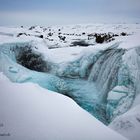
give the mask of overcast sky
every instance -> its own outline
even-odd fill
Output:
[[[0,25],[28,25],[26,26],[35,25],[58,25],[87,23],[100,23],[105,22],[103,23],[134,22],[140,22],[140,0],[0,0]]]

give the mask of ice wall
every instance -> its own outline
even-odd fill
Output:
[[[43,87],[66,95],[70,97],[74,100],[83,108],[89,112],[104,123],[106,124],[110,123],[113,119],[129,110],[131,107],[135,98],[140,92],[139,84],[140,80],[140,48],[138,47],[128,50],[119,48],[119,43],[112,45],[102,49],[94,49],[81,54],[81,56],[75,60],[71,62],[57,64],[49,60],[50,59],[45,60],[38,52],[30,43],[12,43],[10,44],[3,44],[0,48],[0,63],[1,65],[0,70],[6,74],[13,82],[20,82],[18,83],[27,82],[33,82],[38,84]],[[29,48],[29,56],[35,56],[32,53],[39,55],[39,64],[37,56],[37,63],[34,63],[36,58],[32,58],[25,62],[27,63],[41,66],[42,69],[42,61],[43,63],[43,72],[38,72],[34,69],[30,70],[22,66],[17,63],[17,59],[21,54],[20,47],[25,48],[28,46],[33,47],[31,52]],[[44,66],[44,61],[46,63]]]
[[[121,48],[119,48],[119,43],[111,46],[103,50],[95,50],[95,51],[84,54],[78,59],[74,61],[67,64],[60,64],[57,70],[56,75],[60,76],[61,77],[77,79],[84,79],[90,82],[94,83],[98,91],[98,93],[92,93],[94,94],[98,94],[98,104],[100,104],[105,109],[104,118],[106,118],[106,121],[111,122],[115,117],[124,113],[130,109],[132,105],[136,95],[140,92],[140,89],[138,84],[140,80],[140,69],[139,65],[140,65],[139,47],[133,48],[128,50]],[[97,114],[92,113],[96,116]],[[93,108],[92,112],[93,110],[94,112],[94,106]],[[92,89],[87,89],[90,90]]]
[[[35,71],[36,70],[31,70],[19,64],[18,65],[17,58],[21,53],[22,48],[25,48],[32,47],[33,50],[35,48],[33,47],[31,42],[23,42],[21,43],[12,43],[2,44],[0,47],[0,71],[4,73],[12,82],[22,83],[27,82],[31,82],[36,83],[43,87],[56,92],[64,94],[68,89],[66,82],[62,79],[54,75],[52,75],[48,73]],[[28,64],[35,62],[34,59],[34,58],[30,59],[26,59],[26,63],[30,63]],[[34,50],[31,53],[40,54]],[[45,61],[42,56],[39,57],[43,59],[40,61],[39,62]],[[48,64],[52,63],[47,61],[47,67],[48,69]],[[39,63],[34,63],[34,65],[39,65]],[[46,64],[44,67],[46,68]],[[41,69],[44,70],[44,69],[45,68]],[[48,72],[48,70],[46,71]]]

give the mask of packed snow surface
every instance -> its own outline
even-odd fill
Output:
[[[94,118],[89,114],[78,106],[71,99],[48,90],[42,88],[35,84],[29,83],[22,84],[12,83],[0,72],[0,87],[1,91],[0,106],[0,120],[4,126],[0,130],[0,134],[4,134],[6,136],[0,137],[1,140],[26,140],[24,139],[31,140],[35,139],[44,140],[44,139],[51,140],[86,140],[90,140],[94,139],[99,140],[109,139],[118,140],[126,140],[125,138],[105,126],[100,122]],[[102,135],[99,133],[102,132]]]

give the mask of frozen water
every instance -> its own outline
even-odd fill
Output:
[[[17,46],[24,47],[33,46],[29,43],[13,43],[11,44],[5,44],[1,45],[0,49],[0,71],[4,72],[13,82],[23,83],[24,82],[31,82],[36,83],[45,88],[56,92],[61,93],[70,97],[78,104],[83,108],[89,112],[104,123],[107,124],[113,119],[117,116],[122,114],[128,110],[131,107],[136,94],[136,89],[139,90],[138,85],[136,84],[138,80],[139,70],[136,74],[135,70],[139,69],[139,63],[138,65],[139,57],[139,48],[127,50],[119,48],[118,49],[119,43],[116,43],[103,50],[99,49],[95,51],[91,51],[81,55],[80,57],[73,61],[64,63],[56,64],[50,60],[46,60],[49,67],[49,71],[41,72],[30,70],[18,64],[16,59],[20,51],[16,50]],[[131,59],[130,58],[134,52],[136,59]],[[126,59],[132,60],[130,62],[126,61]],[[127,89],[124,94],[123,89]],[[34,51],[30,53],[34,53],[35,49]]]
[[[107,122],[105,114],[105,105],[101,102],[99,97],[99,93],[94,83],[92,82],[86,81],[88,80],[77,79],[73,79],[65,78],[65,80],[67,83],[69,87],[69,90],[66,95],[73,99],[75,99],[73,100],[77,102],[76,103],[93,115],[101,121],[106,124],[107,124]]]

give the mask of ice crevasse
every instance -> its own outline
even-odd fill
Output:
[[[25,43],[16,43],[2,44],[0,47],[0,69],[11,81],[20,83],[25,82],[32,82],[37,83],[41,86],[48,89],[64,94],[70,97],[78,103],[82,107],[104,123],[107,124],[111,122],[118,116],[126,112],[132,107],[133,103],[140,91],[138,84],[140,81],[140,47],[136,47],[129,49],[119,47],[121,43],[116,43],[112,45],[105,47],[97,49],[97,48],[91,50],[83,53],[78,58],[73,61],[65,63],[61,63],[57,64],[49,59],[44,58],[38,51],[29,41]],[[28,65],[24,65],[24,60],[23,62],[24,54],[21,58],[21,52],[17,48],[21,47],[23,48],[27,48],[30,46],[28,57],[26,58],[30,58],[30,55],[34,57],[34,59],[29,59]],[[31,70],[30,67],[33,64],[37,64],[36,68]],[[46,64],[42,69],[41,63]],[[37,55],[31,55],[32,53]],[[28,68],[24,66],[29,66]]]

